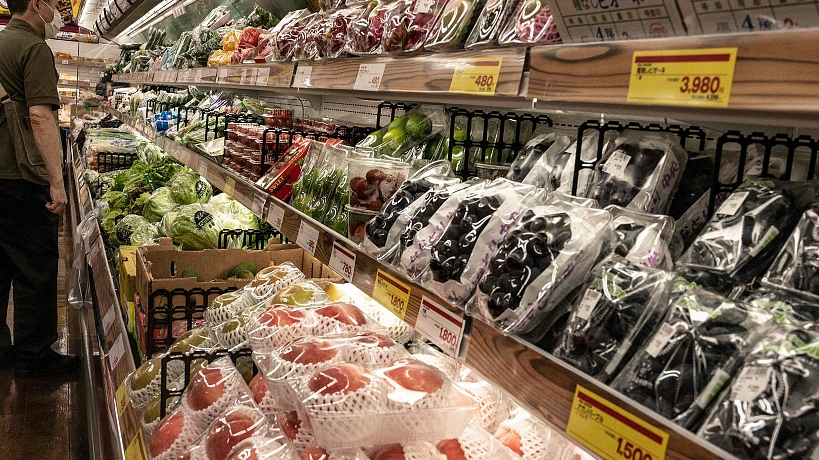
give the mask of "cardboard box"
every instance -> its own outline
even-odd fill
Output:
[[[131,321],[132,316],[129,312],[128,303],[133,303],[134,295],[136,292],[136,254],[138,247],[124,245],[119,247],[119,280],[120,306],[129,332],[133,332],[133,321]]]
[[[686,31],[674,0],[546,0],[555,21],[561,37],[564,43],[575,43],[609,41],[646,38],[662,38],[686,35]]]
[[[689,34],[714,34],[723,33],[754,32],[799,27],[819,27],[819,2],[814,0],[676,0]]]

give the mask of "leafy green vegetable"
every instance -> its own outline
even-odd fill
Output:
[[[127,195],[121,191],[110,190],[101,196],[100,200],[106,202],[110,210],[114,210],[123,211],[127,208],[129,203]]]
[[[133,214],[129,214],[120,219],[116,225],[113,234],[110,235],[110,240],[109,242],[116,246],[123,245],[131,245],[131,236],[135,229],[141,225],[149,223],[141,216]]]
[[[199,250],[211,248],[216,248],[218,244],[218,236],[221,230],[221,225],[217,222],[211,207],[207,205],[199,204],[180,205],[178,213],[170,225],[170,235],[174,242],[187,250]]]
[[[190,170],[183,170],[178,172],[168,181],[167,186],[171,189],[171,193],[174,201],[180,204],[207,203],[212,196],[212,187],[207,181],[194,171]]]
[[[173,199],[171,189],[167,187],[160,187],[153,192],[147,200],[143,208],[142,216],[151,222],[158,222],[169,212],[176,208],[178,205]]]
[[[149,222],[145,222],[137,225],[133,230],[130,236],[130,244],[138,246],[152,245],[157,243],[161,235],[160,234],[155,224]]]
[[[228,278],[232,278],[251,279],[255,276],[258,271],[257,266],[252,262],[244,262],[234,267],[228,274]]]
[[[192,277],[197,279],[197,281],[202,282],[203,278],[199,272],[199,271],[194,268],[187,268],[182,272],[181,277],[184,278]]]

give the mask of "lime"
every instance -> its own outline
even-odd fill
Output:
[[[421,140],[432,134],[432,124],[430,119],[425,115],[421,113],[416,113],[407,118],[405,129],[410,137],[416,140]]]
[[[405,129],[405,128],[407,124],[407,118],[403,117],[401,117],[394,120],[388,125],[387,130],[388,131],[395,129]]]
[[[372,133],[365,137],[359,144],[359,146],[371,146],[373,147],[381,144],[383,138],[384,132],[381,130]]]

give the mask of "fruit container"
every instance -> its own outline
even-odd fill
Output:
[[[494,179],[506,177],[509,172],[512,163],[491,164],[483,163],[476,163],[477,175],[479,179],[488,180],[494,180]]]
[[[521,0],[487,0],[477,19],[473,28],[466,41],[465,46],[466,49],[478,49],[497,45],[498,39],[500,35],[502,27],[506,24],[510,16],[516,12],[518,4]]]
[[[375,212],[380,211],[384,204],[390,200],[409,175],[410,165],[402,162],[386,160],[365,158],[355,158],[350,160],[348,174],[351,193],[349,203],[350,207]]]
[[[363,243],[366,235],[366,225],[380,214],[378,212],[363,210],[352,207],[348,205],[346,209],[348,213],[348,228],[347,235],[350,240],[357,244]]]
[[[461,48],[467,34],[471,29],[471,27],[485,0],[449,0],[444,7],[427,38],[424,46],[426,49],[438,51],[456,49]]]
[[[804,293],[815,298],[819,298],[819,204],[815,204],[803,213],[796,227],[772,265],[763,278],[763,282],[771,286]]]
[[[261,167],[261,162],[258,160],[249,160],[247,163],[246,169],[245,170],[250,172],[251,174],[260,175],[261,173],[262,165]]]
[[[498,40],[500,45],[516,44],[521,45],[544,44],[560,43],[561,39],[554,19],[546,0],[521,0],[512,16],[506,24]]]

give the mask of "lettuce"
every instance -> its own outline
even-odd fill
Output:
[[[147,200],[143,208],[142,216],[151,222],[158,222],[169,212],[176,208],[178,205],[173,199],[171,189],[167,187],[160,187],[153,192]]]
[[[212,198],[212,187],[207,181],[194,171],[187,169],[180,171],[173,175],[166,185],[171,189],[172,196],[175,202],[182,205],[198,203],[206,203]]]
[[[180,206],[178,213],[170,224],[170,235],[174,242],[186,250],[199,250],[211,248],[217,248],[219,234],[222,228],[210,206],[198,203]]]

